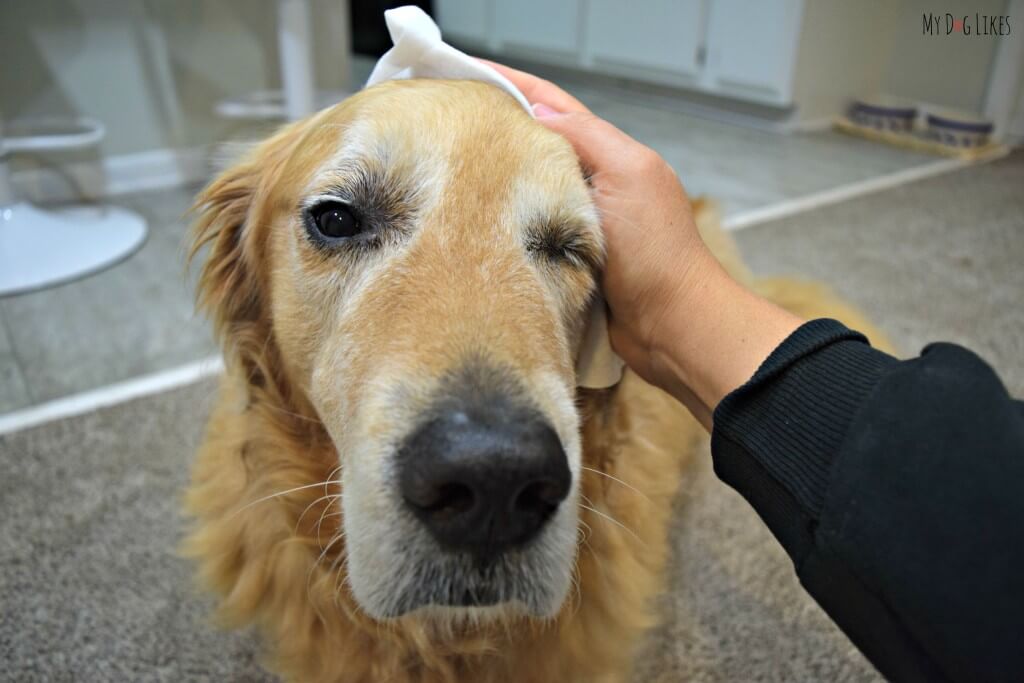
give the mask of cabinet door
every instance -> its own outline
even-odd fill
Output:
[[[792,80],[799,37],[803,4],[803,0],[760,0],[754,3],[743,0],[710,0],[707,45],[707,62],[703,82],[706,87],[722,94],[735,95],[772,104],[789,104],[791,100]]]
[[[539,51],[564,58],[570,58],[575,63],[579,49],[580,0],[496,0],[495,5],[495,19],[496,35],[503,49],[529,55]]]
[[[451,38],[457,41],[478,44],[486,44],[489,38],[487,17],[488,9],[488,3],[480,0],[434,0],[435,17],[445,39]]]
[[[694,81],[700,72],[700,52],[705,24],[705,0],[647,0],[643,3],[629,2],[622,0],[590,0],[587,21],[586,51],[593,65],[599,69],[623,73],[647,80],[662,81],[674,81],[673,76]]]

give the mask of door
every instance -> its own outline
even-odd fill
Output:
[[[478,0],[435,0],[434,5],[435,18],[445,39],[460,43],[484,45],[488,42],[488,27],[487,16],[489,3]]]
[[[701,66],[701,49],[705,26],[705,0],[647,0],[641,4],[619,0],[590,0],[587,20],[586,53],[592,66],[599,71],[609,71],[646,80],[673,83],[681,79],[691,83],[697,80]]]
[[[530,57],[539,50],[542,57],[557,56],[555,61],[577,63],[579,51],[580,0],[517,0],[495,2],[495,18],[496,36],[504,51],[514,52]]]
[[[707,62],[703,80],[705,87],[713,91],[777,105],[790,104],[792,97],[792,82],[803,11],[803,0],[760,0],[754,3],[743,0],[710,0],[709,9],[707,48]]]

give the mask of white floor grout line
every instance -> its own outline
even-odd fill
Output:
[[[101,408],[188,385],[223,372],[223,362],[221,356],[214,356],[177,367],[91,390],[13,412],[0,415],[0,435],[6,434],[58,420],[90,412]],[[727,217],[723,223],[726,230],[737,231],[765,222],[781,218],[956,170],[974,164],[990,161],[1003,155],[997,155],[979,162],[959,159],[946,159],[831,189]]]
[[[86,391],[6,414],[0,416],[0,435],[6,434],[51,422],[91,412],[95,410],[188,385],[223,372],[223,362],[220,356],[214,356],[170,369],[153,373],[92,390]]]
[[[723,227],[729,231],[737,231],[765,222],[775,220],[879,191],[889,189],[912,182],[954,171],[981,162],[961,159],[945,159],[894,172],[887,175],[875,177],[789,200],[728,216],[723,220]],[[984,159],[985,163],[997,157]]]

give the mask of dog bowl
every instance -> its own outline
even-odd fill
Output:
[[[916,105],[893,98],[881,97],[855,99],[848,110],[848,116],[851,121],[860,125],[878,130],[902,133],[908,133],[912,130],[918,113]]]
[[[927,128],[926,133],[927,137],[948,146],[961,148],[982,147],[988,144],[994,127],[992,122],[973,115],[939,110],[928,112],[926,116]]]

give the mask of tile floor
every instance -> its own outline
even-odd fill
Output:
[[[3,334],[0,338],[0,411],[7,411],[193,361],[216,353],[207,325],[193,311],[190,277],[185,270],[183,246],[186,224],[183,216],[197,187],[116,197],[115,201],[144,215],[150,229],[146,244],[130,258],[109,269],[71,283],[23,295],[0,298],[0,322]]]
[[[718,200],[726,216],[767,206],[936,161],[935,157],[877,144],[831,131],[787,135],[730,124],[678,112],[626,101],[617,96],[589,91],[578,92],[580,99],[598,115],[614,123],[633,137],[657,150],[676,170],[690,194],[712,196]]]
[[[200,359],[216,352],[206,323],[194,315],[189,282],[183,265],[184,214],[197,188],[191,187],[121,196],[113,201],[142,213],[151,225],[148,241],[135,255],[110,269],[75,282],[37,292],[0,299],[0,412],[10,411]],[[590,86],[574,90],[596,112],[660,152],[677,169],[691,194],[716,197],[727,216],[934,161],[931,157],[889,148],[828,131],[785,135],[740,127],[629,100],[615,91]],[[367,70],[366,60],[359,60],[354,69],[358,81]]]

